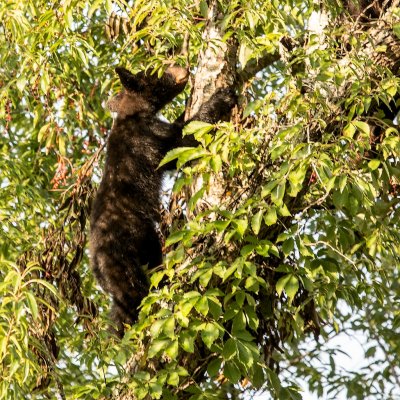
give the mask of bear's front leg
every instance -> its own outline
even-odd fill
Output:
[[[199,111],[192,117],[190,121],[195,120],[206,122],[213,124],[229,116],[232,109],[237,103],[237,96],[232,88],[220,88],[212,95],[208,101],[201,106]]]

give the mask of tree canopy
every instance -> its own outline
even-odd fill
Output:
[[[302,385],[324,399],[334,399],[344,390],[349,399],[397,399],[400,385],[399,309],[400,286],[399,271],[400,138],[397,118],[400,107],[400,10],[398,1],[358,1],[170,0],[59,0],[3,0],[0,4],[0,352],[0,399],[220,399],[249,398],[258,392],[271,399],[302,399]],[[102,172],[107,136],[113,122],[104,102],[119,88],[114,69],[118,64],[134,72],[150,68],[160,74],[171,63],[190,68],[191,78],[184,93],[162,112],[171,121],[185,110],[187,118],[220,87],[232,87],[240,97],[230,121],[212,125],[196,121],[185,126],[186,135],[196,135],[199,147],[172,149],[163,162],[177,160],[177,169],[166,178],[160,233],[163,238],[165,263],[148,273],[152,288],[141,307],[138,321],[120,341],[108,332],[110,299],[98,288],[90,270],[86,242],[91,201]],[[335,363],[336,350],[328,345],[342,331],[354,336],[360,331],[366,338],[365,356],[370,364],[355,372]]]

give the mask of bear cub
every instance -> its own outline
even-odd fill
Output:
[[[160,219],[160,195],[163,171],[157,167],[168,151],[176,147],[197,145],[192,137],[182,138],[183,118],[179,118],[173,123],[162,122],[156,115],[158,111],[183,91],[189,76],[187,69],[176,67],[169,67],[160,79],[154,74],[140,72],[134,75],[124,68],[115,68],[123,88],[108,104],[109,109],[117,114],[108,140],[103,177],[94,200],[90,221],[91,228],[90,243],[91,265],[95,276],[104,290],[111,295],[113,300],[112,317],[116,325],[117,334],[122,337],[124,330],[124,324],[133,324],[137,318],[137,308],[149,290],[149,283],[143,266],[147,265],[149,269],[162,265],[162,249],[156,226]],[[200,109],[193,119],[211,123],[215,123],[230,112],[236,101],[235,95],[231,89],[219,89]]]

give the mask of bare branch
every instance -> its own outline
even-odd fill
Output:
[[[271,65],[277,61],[281,58],[279,51],[274,53],[269,53],[265,55],[259,59],[250,61],[242,71],[238,74],[241,81],[245,82],[254,77],[257,73],[261,71],[265,68]]]

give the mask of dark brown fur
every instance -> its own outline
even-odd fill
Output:
[[[173,67],[168,69],[161,78],[143,73],[134,75],[122,68],[116,69],[124,89],[109,102],[109,108],[117,114],[108,142],[107,153],[103,178],[94,201],[91,217],[91,235],[90,242],[91,264],[95,275],[103,289],[111,295],[114,303],[112,313],[118,333],[122,336],[124,323],[132,324],[137,319],[137,309],[144,297],[148,294],[149,286],[143,266],[147,265],[150,269],[162,264],[162,250],[156,226],[160,219],[159,211],[162,170],[157,168],[160,162],[167,152],[175,147],[195,144],[193,139],[182,139],[182,130],[183,124],[180,119],[171,124],[159,120],[156,116],[157,112],[183,90],[188,78],[187,70],[179,67]],[[228,89],[221,89],[201,109],[193,119],[214,123],[230,111],[235,102],[235,95]]]
[[[373,19],[378,19],[383,11],[387,9],[391,4],[392,0],[344,0],[343,4],[350,14],[354,19],[358,18],[362,22],[367,22]]]

